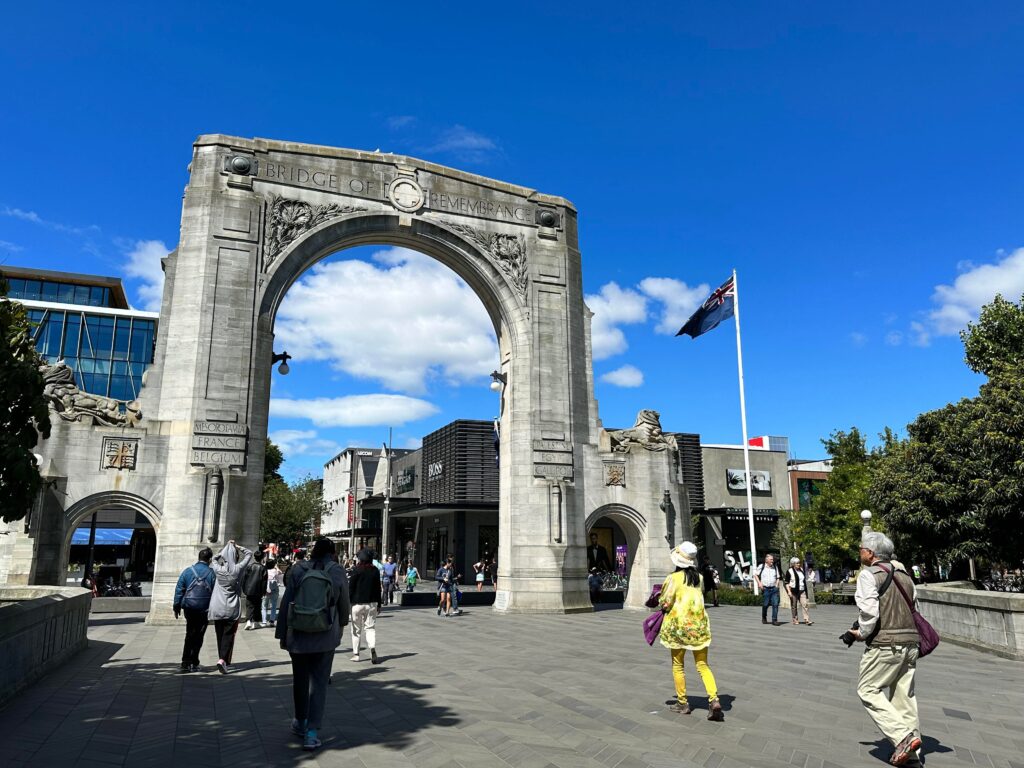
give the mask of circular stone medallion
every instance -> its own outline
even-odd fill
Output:
[[[388,198],[396,208],[404,212],[414,212],[420,209],[426,200],[423,190],[415,180],[405,177],[401,177],[392,181],[388,188],[387,194]]]

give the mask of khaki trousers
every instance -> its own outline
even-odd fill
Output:
[[[917,644],[866,648],[861,660],[857,692],[867,712],[881,732],[895,746],[909,733],[920,734],[918,710],[914,689],[914,679],[919,651]]]
[[[353,655],[358,656],[361,639],[365,638],[366,648],[375,649],[375,622],[377,615],[377,604],[354,604],[352,608],[352,619],[351,634],[353,650]]]
[[[798,598],[790,597],[792,614],[792,617],[794,621],[798,620],[798,606],[802,609],[805,622],[810,622],[807,594],[805,593],[800,593]]]

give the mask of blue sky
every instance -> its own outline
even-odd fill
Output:
[[[607,356],[595,362],[597,395],[606,426],[630,425],[638,408],[657,408],[666,429],[699,432],[707,442],[739,442],[734,336],[726,326],[695,341],[659,333],[700,291],[739,270],[750,434],[787,434],[798,457],[820,456],[820,438],[837,428],[902,429],[917,413],[975,393],[980,380],[965,368],[956,329],[998,290],[1018,298],[1024,289],[1024,150],[1024,8],[1010,3],[844,4],[523,4],[445,9],[435,4],[319,4],[288,15],[279,4],[172,4],[151,15],[135,5],[23,4],[6,9],[0,191],[0,261],[125,276],[138,307],[153,299],[156,256],[175,245],[191,143],[198,134],[218,132],[405,153],[567,197],[578,206],[586,293],[592,296]],[[292,403],[330,397],[331,425],[309,420],[314,408],[283,404],[270,429],[288,438],[290,473],[313,472],[336,446],[386,440],[387,422],[396,422],[396,444],[405,445],[451,419],[493,417],[486,334],[471,295],[457,310],[474,342],[468,350],[447,342],[394,353],[403,325],[379,317],[364,330],[366,352],[324,341],[294,361],[292,376],[274,379],[274,398]],[[307,299],[315,306],[317,279],[336,286],[357,270],[372,270],[386,294],[424,266],[415,256],[368,248],[344,253],[310,276]],[[439,322],[435,306],[410,301],[421,323]],[[316,314],[290,296],[296,328]],[[354,299],[344,322],[356,328],[365,304]],[[437,273],[432,278],[455,298],[466,292]],[[366,358],[386,347],[393,357]]]

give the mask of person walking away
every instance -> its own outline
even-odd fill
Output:
[[[213,555],[211,548],[205,547],[198,552],[198,562],[182,571],[176,585],[173,606],[174,617],[178,619],[183,611],[186,622],[186,629],[181,664],[181,672],[194,672],[201,671],[199,657],[208,623],[208,612],[215,579],[215,575],[209,565]]]
[[[267,578],[266,593],[263,598],[263,626],[275,626],[280,595],[283,590],[284,578],[284,573],[278,568],[275,559],[267,562]]]
[[[660,643],[671,651],[672,669],[676,692],[676,702],[671,706],[672,711],[687,715],[693,711],[687,700],[684,662],[685,650],[690,650],[694,656],[696,669],[702,680],[707,693],[709,704],[708,720],[723,721],[724,717],[714,676],[708,664],[708,650],[711,643],[711,629],[703,598],[704,592],[696,565],[697,546],[691,542],[685,541],[670,552],[670,559],[675,569],[664,581],[658,604],[665,615],[659,635]]]
[[[784,583],[790,599],[792,614],[792,623],[798,626],[798,607],[802,607],[805,625],[813,625],[809,615],[808,602],[808,580],[806,572],[801,567],[801,561],[797,556],[790,559],[790,567],[785,574]]]
[[[922,743],[914,680],[919,652],[919,636],[910,606],[897,587],[901,587],[917,609],[917,597],[913,579],[904,569],[892,567],[894,548],[892,541],[881,532],[871,531],[863,535],[860,550],[860,560],[863,567],[858,577],[855,598],[859,611],[859,628],[851,631],[854,637],[865,642],[865,650],[860,663],[857,692],[869,716],[882,733],[895,747],[889,763],[899,766],[911,761],[917,764],[921,761],[918,751]]]
[[[473,565],[475,573],[475,579],[477,590],[478,592],[482,591],[486,577],[487,563],[482,559]]]
[[[496,589],[497,587],[498,569],[498,563],[496,557],[491,559],[489,566],[489,570],[493,587]]]
[[[389,605],[394,603],[394,594],[397,582],[398,567],[393,555],[388,555],[382,567],[382,602]]]
[[[209,617],[214,623],[218,646],[218,657],[217,667],[221,674],[228,674],[231,661],[236,631],[241,614],[240,587],[241,577],[252,561],[252,552],[242,547],[237,547],[232,539],[212,560],[211,567],[215,575],[215,581],[210,604]]]
[[[253,552],[253,562],[245,569],[242,581],[243,591],[245,595],[247,606],[247,619],[245,630],[252,630],[261,626],[262,603],[266,591],[268,571],[262,563],[263,556],[262,552]]]
[[[588,579],[588,586],[590,598],[592,604],[600,603],[602,592],[603,581],[596,567],[591,569]]]
[[[335,649],[341,644],[342,630],[348,621],[350,610],[348,584],[344,569],[334,561],[335,545],[329,538],[319,538],[313,545],[310,560],[295,563],[288,572],[275,634],[282,648],[289,652],[292,665],[294,718],[290,727],[293,733],[303,739],[303,750],[312,751],[323,745],[319,737]]]
[[[758,588],[762,590],[762,623],[767,624],[767,612],[770,604],[772,610],[772,626],[779,626],[778,618],[779,600],[779,587],[780,575],[772,554],[767,554],[763,563],[757,567],[754,576]]]
[[[351,632],[353,652],[352,661],[359,662],[360,643],[364,639],[371,656],[371,663],[377,664],[375,621],[381,607],[382,597],[382,584],[377,570],[372,563],[372,553],[364,549],[357,553],[357,563],[348,586],[351,606],[352,626]]]
[[[414,592],[416,584],[419,579],[418,569],[410,562],[407,567],[405,578],[407,587],[406,592]]]
[[[718,588],[719,576],[717,571],[711,563],[709,557],[705,556],[703,559],[701,572],[702,582],[702,587],[705,598],[708,591],[712,591],[713,607],[719,607],[718,594]]]

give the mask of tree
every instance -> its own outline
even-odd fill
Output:
[[[1024,299],[1017,305],[998,296],[962,334],[967,365],[990,378],[980,388],[978,396],[920,415],[908,428],[908,438],[894,447],[878,467],[870,494],[903,554],[950,561],[982,556],[1000,562],[1019,562],[1024,548]]]
[[[848,561],[856,561],[862,525],[859,515],[860,511],[869,507],[869,490],[871,486],[872,468],[893,438],[888,431],[883,437],[883,447],[876,451],[868,452],[864,438],[855,426],[847,432],[837,430],[822,442],[832,460],[832,472],[818,495],[814,496],[808,508],[795,511],[790,521],[791,535],[800,555],[811,554],[819,566],[841,566]]]
[[[47,403],[43,396],[44,384],[39,368],[42,363],[33,343],[30,324],[23,305],[5,299],[9,287],[0,276],[0,394],[0,498],[2,502],[2,518],[6,523],[24,518],[35,501],[42,482],[33,449],[40,439],[49,438],[51,427]]]
[[[265,541],[291,541],[311,538],[315,526],[323,514],[322,484],[320,480],[308,476],[290,486],[282,481],[265,484],[260,527],[260,538]]]

